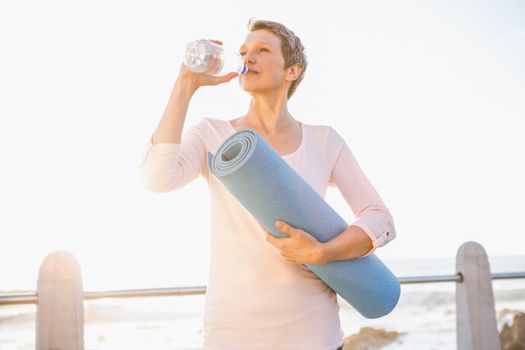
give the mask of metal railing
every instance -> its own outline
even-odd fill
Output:
[[[84,292],[84,300],[89,300],[107,298],[126,298],[149,297],[183,296],[205,294],[206,286],[192,286],[190,287],[154,288],[146,289],[135,289],[123,290],[101,291],[88,291]],[[463,277],[461,273],[450,275],[416,276],[399,277],[400,284],[414,284],[431,283],[452,282],[463,283]],[[37,292],[27,293],[0,294],[0,305],[36,304],[38,300]],[[491,273],[492,280],[513,279],[520,279],[525,278],[525,271],[521,272],[511,272]]]
[[[139,289],[104,291],[88,291],[84,292],[84,300],[108,298],[126,298],[149,297],[180,296],[189,295],[206,294],[206,286],[197,286],[195,287],[183,287],[161,288]],[[33,304],[37,304],[38,298],[36,291],[28,294],[24,293],[10,294],[0,294],[0,305]]]

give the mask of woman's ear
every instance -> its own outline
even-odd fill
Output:
[[[300,76],[302,69],[301,65],[298,63],[295,64],[287,68],[286,80],[288,81],[292,81],[296,80]]]

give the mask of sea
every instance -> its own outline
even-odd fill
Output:
[[[202,315],[205,295],[185,296],[90,300],[85,302],[85,314],[84,343],[86,350],[126,349],[154,349],[195,350],[202,348]],[[352,349],[363,350],[381,349],[385,350],[406,349],[451,350],[456,348],[455,282],[450,282],[417,284],[403,284],[399,303],[391,313],[379,319],[366,319],[359,315],[346,301],[339,299],[341,321],[345,336],[352,344]],[[0,306],[0,350],[27,350],[35,348],[35,305]],[[511,324],[515,313],[525,312],[525,279],[494,280],[495,309],[499,330],[506,323]],[[455,274],[455,258],[450,258],[429,259],[383,260],[398,277],[444,275]],[[489,256],[491,272],[525,272],[525,255],[519,256]],[[6,288],[0,284],[1,294],[13,292],[17,287]]]

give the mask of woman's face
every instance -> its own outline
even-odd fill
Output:
[[[263,30],[257,30],[249,33],[239,51],[248,67],[248,73],[239,76],[239,81],[242,88],[249,93],[264,93],[280,89],[286,92],[287,86],[285,83],[286,72],[284,66],[285,62],[281,49],[281,39],[269,31]]]

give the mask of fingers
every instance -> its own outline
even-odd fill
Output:
[[[275,227],[281,231],[281,232],[288,233],[289,227],[285,222],[279,220],[275,222]]]
[[[224,60],[211,54],[206,56],[205,60],[207,61],[207,68],[206,72],[195,72],[184,66],[184,64],[181,64],[181,68],[179,74],[182,74],[186,77],[194,81],[197,87],[206,86],[213,86],[229,82],[234,78],[239,76],[239,74],[235,72],[229,72],[226,74],[218,76],[223,68],[224,64]],[[221,46],[223,45],[222,41],[214,39],[208,39],[213,43]]]
[[[218,77],[220,82],[223,83],[228,82],[237,77],[238,77],[239,74],[235,72],[231,72],[225,75],[221,76]]]
[[[275,245],[278,241],[280,238],[275,236],[268,231],[266,231],[266,240],[271,243]]]
[[[285,257],[286,260],[291,263],[299,263],[299,261],[295,259],[291,258],[287,258]]]
[[[277,222],[276,220],[275,226],[278,230],[284,233],[291,235],[295,233],[297,229],[291,226],[285,222],[280,220],[278,220]]]
[[[268,231],[266,231],[266,240],[272,245],[282,254],[284,253],[284,247],[285,249],[287,242],[282,238],[290,238],[288,237],[281,237],[275,236],[271,233]]]
[[[229,82],[230,81],[234,78],[238,76],[238,74],[234,72],[232,72],[225,75],[219,76],[210,76],[210,80],[211,80],[209,85],[216,85]]]

